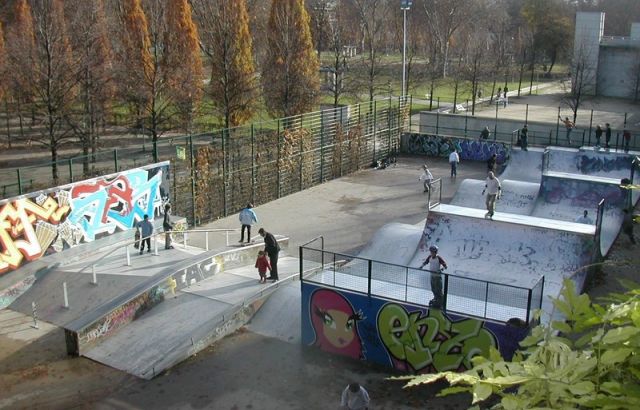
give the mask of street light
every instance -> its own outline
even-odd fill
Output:
[[[401,8],[403,11],[403,56],[402,79],[402,91],[401,93],[402,97],[406,97],[406,51],[407,29],[406,31],[407,21],[406,14],[412,5],[412,0],[401,0]]]

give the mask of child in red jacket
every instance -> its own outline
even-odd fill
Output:
[[[271,268],[269,260],[266,255],[265,251],[259,251],[255,266],[258,270],[260,277],[260,283],[266,283],[266,275],[267,269],[271,272]]]

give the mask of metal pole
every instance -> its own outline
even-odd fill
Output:
[[[526,104],[525,121],[525,125],[529,124],[528,123],[528,118],[529,104]]]
[[[557,123],[556,130],[556,146],[558,143],[559,125],[560,119],[560,107],[558,107]]]
[[[255,193],[256,189],[255,178],[255,132],[254,123],[251,123],[250,133],[251,137],[251,148],[252,152],[251,167],[251,189],[252,189],[251,193],[252,203],[255,203]]]
[[[97,285],[97,277],[95,269],[95,265],[93,265],[91,266],[92,274],[92,284]]]
[[[21,172],[20,168],[17,168],[16,170],[17,174],[18,192],[19,195],[22,195],[23,191],[22,183],[21,178]]]
[[[131,266],[131,257],[129,248],[127,245],[126,250],[126,266]]]
[[[73,181],[73,172],[72,163],[73,159],[72,158],[68,160],[69,175],[70,183],[74,182]]]
[[[209,233],[207,230],[205,238],[205,248],[208,252],[209,248]]]
[[[158,256],[158,234],[154,235],[154,255]]]
[[[497,129],[498,115],[499,105],[497,99],[496,100],[496,113],[495,117],[494,134],[494,141],[496,140],[497,136]]]
[[[407,17],[406,19],[407,12],[407,8],[403,8],[403,55],[402,78],[402,87],[401,96],[405,97],[406,93],[406,53],[407,31]]]
[[[593,109],[591,110],[590,119],[589,132],[588,141],[588,145],[590,145],[590,140],[592,131],[593,115]]]
[[[66,282],[63,282],[63,292],[64,302],[63,307],[68,309],[69,307],[68,297],[67,286]]]
[[[192,136],[189,135],[190,159],[191,177],[191,188],[192,202],[191,206],[192,214],[192,223],[194,227],[196,224],[196,191],[195,174],[195,170],[194,153]]]
[[[118,172],[118,168],[119,168],[118,164],[118,160],[117,149],[114,149],[113,152],[114,162],[115,172]]]

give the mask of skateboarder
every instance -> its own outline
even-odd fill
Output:
[[[239,219],[242,225],[241,228],[241,238],[239,243],[243,243],[245,230],[247,231],[247,243],[251,243],[251,226],[258,221],[257,217],[253,209],[253,205],[249,202],[246,207],[240,211],[239,215]]]
[[[431,290],[434,297],[428,304],[436,308],[441,308],[444,302],[441,270],[447,268],[447,263],[442,257],[438,255],[438,247],[435,245],[431,245],[429,249],[430,255],[425,260],[420,267],[421,270],[425,265],[429,264],[429,270],[431,273],[430,281],[431,285]]]
[[[609,123],[606,123],[605,126],[605,148],[609,150],[611,137],[612,135],[612,131]]]
[[[491,172],[495,172],[496,168],[497,159],[497,155],[495,153],[488,159],[487,164],[487,170]]]
[[[448,159],[451,167],[451,177],[456,177],[457,175],[457,165],[460,161],[460,158],[456,150],[454,149],[450,154]]]
[[[426,164],[422,165],[423,173],[420,175],[419,180],[420,181],[424,180],[423,187],[424,185],[424,191],[422,192],[426,193],[430,191],[431,184],[433,180],[434,179],[432,174],[428,168]]]
[[[488,217],[491,219],[494,214],[495,210],[495,202],[499,197],[501,193],[501,184],[498,178],[494,176],[494,172],[488,171],[488,176],[486,180],[485,187],[482,192],[482,196],[487,192],[486,203],[487,212],[484,217]]]

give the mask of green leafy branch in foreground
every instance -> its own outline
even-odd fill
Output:
[[[572,281],[565,280],[560,298],[554,301],[554,305],[566,318],[565,322],[555,321],[549,325],[537,325],[521,343],[521,351],[517,352],[511,362],[505,361],[496,349],[492,349],[488,358],[478,356],[473,359],[474,368],[463,373],[448,372],[402,377],[411,381],[404,387],[420,385],[446,379],[451,386],[442,390],[439,396],[465,392],[472,393],[474,407],[490,398],[500,400],[492,409],[580,409],[584,408],[603,409],[621,409],[640,408],[640,290],[636,284],[624,283],[630,290],[623,294],[612,294],[607,299],[608,305],[593,304],[587,294],[577,295]]]

